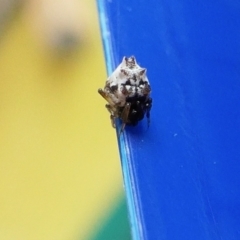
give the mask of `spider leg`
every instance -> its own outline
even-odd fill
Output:
[[[124,129],[127,122],[130,110],[131,104],[132,103],[126,103],[126,104],[121,114],[121,118],[123,123],[122,124],[120,131],[120,135],[122,133]]]
[[[116,105],[115,104],[113,100],[111,98],[108,93],[107,93],[103,90],[102,89],[98,89],[98,93],[112,106]]]
[[[152,98],[149,98],[145,106],[146,106],[146,115],[148,122],[148,128],[150,124],[150,112],[152,105]]]
[[[110,117],[112,126],[114,128],[116,128],[115,121],[115,119],[119,116],[116,116],[115,112],[116,114],[115,108],[108,104],[105,105],[105,106],[110,113]]]
[[[110,116],[111,122],[113,128],[116,128],[115,121],[116,118],[118,117],[117,112],[118,112],[114,102],[111,98],[108,93],[107,93],[103,90],[102,89],[98,89],[98,93],[110,104],[106,104],[106,107],[109,112],[110,112]]]

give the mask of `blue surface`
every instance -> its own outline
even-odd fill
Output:
[[[240,240],[240,234],[240,2],[235,0],[216,1],[162,0],[158,1],[152,0],[145,1],[141,0],[111,0],[105,1],[99,0],[98,6],[106,59],[109,74],[121,61],[123,56],[135,55],[140,66],[148,68],[148,75],[152,88],[153,107],[151,113],[151,124],[148,130],[146,118],[136,127],[127,127],[124,133],[119,139],[119,143],[123,169],[124,180],[132,226],[133,239],[164,240]]]

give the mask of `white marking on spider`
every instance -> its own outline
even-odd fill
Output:
[[[118,118],[122,119],[123,124],[121,128],[121,132],[123,130],[126,124],[135,125],[146,115],[149,123],[150,119],[150,112],[152,104],[152,99],[150,98],[151,88],[148,79],[146,75],[146,69],[139,66],[136,61],[135,57],[132,56],[128,58],[124,57],[121,63],[115,70],[108,78],[105,85],[104,89],[99,89],[98,91],[100,94],[108,103],[106,106],[111,115],[110,117],[112,122],[113,127],[115,127],[115,119]]]

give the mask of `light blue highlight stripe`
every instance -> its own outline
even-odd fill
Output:
[[[132,188],[136,185],[133,182],[133,172],[131,169],[131,157],[129,151],[129,146],[125,132],[119,134],[121,123],[120,121],[117,121],[117,127],[116,129],[119,147],[123,175],[125,190],[127,198],[128,208],[130,218],[130,222],[131,226],[132,236],[134,240],[138,240],[143,239],[142,225],[140,219],[140,214],[138,210],[136,198],[136,191]],[[99,0],[97,2],[99,18],[101,31],[102,41],[104,49],[104,54],[106,63],[107,73],[109,76],[117,66],[116,62],[117,54],[114,50],[113,43],[111,39],[111,33],[109,27],[108,16],[105,1]]]

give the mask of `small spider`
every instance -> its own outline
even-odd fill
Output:
[[[146,75],[146,69],[139,66],[136,61],[135,57],[131,56],[132,57],[124,57],[121,63],[109,77],[106,82],[104,89],[99,89],[98,91],[101,96],[109,103],[105,105],[107,109],[110,113],[111,123],[114,128],[116,127],[115,123],[115,119],[119,117],[122,121],[122,124],[120,132],[124,130],[126,124],[135,126],[139,121],[143,119],[145,114],[148,120],[148,126],[150,122],[150,112],[152,105],[152,100],[150,97],[151,90],[150,85],[148,79]]]

